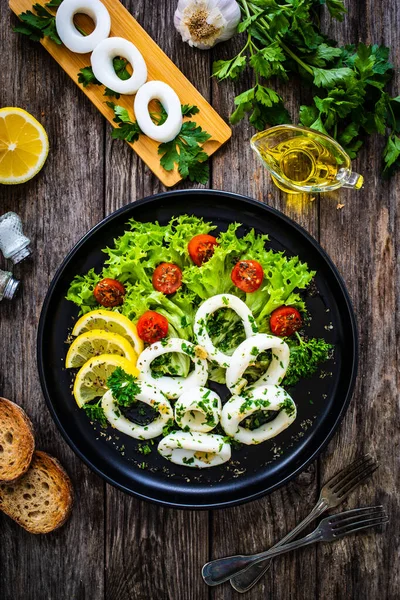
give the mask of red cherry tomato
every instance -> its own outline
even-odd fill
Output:
[[[261,285],[264,275],[262,265],[254,260],[241,260],[234,267],[231,274],[231,278],[236,287],[247,293],[255,292]]]
[[[300,313],[296,308],[288,306],[282,306],[272,311],[270,318],[270,329],[273,334],[279,336],[289,336],[303,327],[302,326],[302,319]]]
[[[181,285],[182,279],[182,271],[177,265],[170,263],[160,263],[154,271],[152,279],[153,286],[156,290],[166,294],[172,294],[177,291]]]
[[[108,308],[117,306],[122,304],[123,302],[126,291],[124,285],[116,279],[105,278],[98,283],[95,287],[93,293],[97,302],[103,306]]]
[[[168,321],[164,316],[154,311],[147,311],[138,319],[137,328],[139,337],[146,343],[151,344],[158,341],[167,336],[168,332]]]
[[[201,266],[205,262],[206,262],[211,258],[214,253],[215,246],[218,245],[216,238],[210,235],[206,234],[200,234],[192,238],[188,245],[188,251],[190,256],[192,260],[197,266]]]

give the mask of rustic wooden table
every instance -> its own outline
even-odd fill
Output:
[[[399,376],[395,363],[399,337],[397,260],[399,175],[387,183],[379,176],[383,139],[371,138],[361,153],[355,169],[366,176],[362,192],[340,192],[341,211],[337,209],[337,197],[295,200],[279,193],[252,154],[248,143],[252,130],[245,122],[235,127],[231,141],[213,158],[209,187],[243,193],[274,206],[298,221],[316,237],[333,259],[347,283],[359,319],[360,339],[360,369],[356,390],[345,419],[320,459],[289,485],[260,500],[243,506],[209,513],[169,510],[136,500],[109,486],[82,464],[62,439],[46,408],[38,380],[35,353],[37,324],[43,299],[53,274],[67,252],[87,230],[115,209],[137,199],[164,190],[160,183],[124,143],[110,140],[110,126],[39,44],[31,43],[10,30],[16,22],[4,0],[0,4],[0,105],[23,107],[40,119],[49,134],[51,149],[44,171],[28,184],[0,189],[0,214],[11,209],[20,214],[33,241],[34,257],[14,270],[23,281],[23,294],[14,302],[0,305],[0,394],[24,406],[34,422],[39,447],[59,457],[71,475],[77,495],[71,520],[59,531],[46,536],[32,536],[0,514],[0,599],[5,600],[76,600],[105,598],[109,600],[225,600],[242,597],[227,584],[210,590],[199,575],[202,564],[214,556],[262,550],[279,539],[307,514],[317,497],[320,484],[358,454],[368,451],[378,456],[382,464],[369,483],[351,495],[346,507],[382,503],[387,507],[392,520],[384,535],[371,533],[329,545],[314,546],[276,560],[269,574],[246,597],[286,600],[335,599],[395,600],[399,598],[400,471],[399,466],[400,435],[398,394]],[[176,1],[124,0],[124,4],[224,118],[228,118],[234,94],[245,89],[246,82],[217,84],[210,77],[211,59],[232,56],[232,48],[224,44],[211,53],[196,51],[181,43],[171,24]],[[323,26],[343,42],[362,41],[391,45],[393,63],[400,65],[400,13],[396,2],[383,2],[349,3],[350,13],[342,25],[326,20]],[[303,86],[283,86],[281,93],[293,109],[309,97]]]

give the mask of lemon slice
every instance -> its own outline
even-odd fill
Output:
[[[127,339],[132,344],[138,356],[143,350],[144,346],[143,342],[138,335],[136,326],[125,316],[117,312],[98,309],[85,314],[78,320],[73,329],[72,335],[77,336],[85,332],[95,329],[102,329],[111,333],[116,333]]]
[[[125,357],[132,363],[136,365],[137,356],[135,351],[127,339],[118,334],[107,332],[103,330],[94,329],[80,335],[72,343],[68,351],[66,359],[66,368],[77,368],[83,366],[89,359],[102,354],[113,354]]]
[[[78,372],[74,384],[73,393],[77,404],[81,407],[86,403],[98,397],[102,397],[108,389],[107,384],[107,380],[117,367],[121,367],[127,373],[138,377],[139,372],[135,365],[127,359],[121,356],[108,354],[105,354],[89,359]]]
[[[45,129],[34,117],[24,110],[16,107],[6,107],[0,109],[0,184],[16,184],[26,182],[35,176],[43,166],[48,154],[49,146],[48,138]]]

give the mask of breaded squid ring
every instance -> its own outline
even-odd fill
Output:
[[[158,452],[165,458],[178,465],[187,466],[197,468],[207,468],[220,465],[230,460],[231,456],[231,448],[229,443],[225,442],[223,436],[219,435],[194,432],[189,432],[175,431],[162,439],[158,446]]]
[[[121,414],[120,409],[114,398],[111,390],[107,391],[102,398],[101,405],[107,419],[111,425],[123,433],[136,439],[144,440],[153,438],[162,434],[164,426],[173,418],[173,411],[169,402],[158,390],[144,382],[140,383],[141,392],[136,395],[136,399],[150,406],[158,411],[159,415],[155,420],[146,425],[140,425],[128,419]]]
[[[232,394],[238,394],[243,387],[247,384],[247,380],[241,376],[252,362],[256,359],[257,355],[263,351],[270,349],[272,350],[272,360],[267,370],[251,387],[256,387],[265,384],[280,384],[284,377],[289,366],[290,352],[289,346],[282,339],[278,337],[266,334],[257,334],[241,343],[235,350],[232,356],[228,367],[226,371],[226,384]]]
[[[135,94],[138,90],[147,80],[147,68],[146,63],[141,53],[132,42],[120,37],[111,37],[100,42],[94,50],[91,56],[91,63],[94,75],[100,82],[110,89],[120,94]],[[117,57],[123,57],[132,65],[133,71],[132,76],[125,80],[121,80],[114,70],[113,61]]]
[[[140,87],[134,101],[134,111],[137,122],[142,132],[150,138],[156,141],[164,143],[171,141],[177,136],[182,127],[182,112],[180,99],[174,90],[166,83],[159,81],[150,81]],[[159,100],[168,115],[166,121],[161,125],[156,125],[152,120],[149,113],[148,105],[153,98]]]
[[[175,419],[177,423],[182,429],[189,428],[190,431],[207,433],[213,429],[218,425],[221,415],[222,405],[220,397],[212,390],[202,387],[197,386],[184,393],[176,402],[174,409]]]
[[[139,376],[139,380],[144,381],[156,387],[166,396],[171,399],[176,399],[185,392],[196,386],[204,386],[208,378],[207,361],[196,354],[196,346],[186,340],[178,338],[170,338],[164,346],[159,342],[155,342],[148,347],[140,354],[136,365],[140,372]],[[186,378],[165,376],[154,378],[151,372],[151,364],[154,359],[164,354],[174,352],[186,354],[194,362],[195,368]]]
[[[217,310],[223,308],[230,308],[235,311],[242,320],[245,332],[246,338],[249,338],[258,332],[253,315],[245,303],[236,296],[229,294],[221,294],[213,296],[204,302],[197,311],[194,324],[194,332],[198,342],[207,351],[209,359],[214,361],[222,367],[227,368],[231,361],[231,357],[216,348],[212,342],[207,331],[207,318]]]
[[[255,388],[244,396],[232,396],[223,407],[221,419],[221,424],[226,434],[232,437],[239,442],[248,445],[259,444],[279,434],[288,427],[295,420],[297,413],[296,405],[291,397],[284,389],[279,386],[273,385],[266,385]],[[278,415],[272,420],[253,430],[247,429],[240,425],[241,421],[255,412],[260,410],[265,411],[280,411]]]
[[[57,32],[63,44],[72,52],[82,54],[92,52],[100,42],[108,38],[111,27],[111,20],[108,10],[100,0],[63,0],[58,9],[56,15],[56,26]],[[89,34],[85,36],[80,33],[73,22],[74,15],[78,13],[82,13],[90,17],[95,22],[95,29]]]

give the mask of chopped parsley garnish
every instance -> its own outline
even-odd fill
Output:
[[[101,404],[101,398],[94,404],[88,403],[83,405],[83,409],[91,421],[98,421],[102,427],[107,428],[108,422],[103,409],[100,404]]]
[[[296,335],[299,343],[295,345],[290,343],[290,360],[288,369],[282,383],[283,387],[288,388],[293,386],[300,380],[312,376],[317,370],[319,365],[329,359],[333,346],[323,339],[313,338],[306,340],[296,332]]]
[[[107,385],[111,391],[115,400],[120,406],[128,407],[136,402],[136,396],[141,392],[141,388],[137,381],[137,377],[127,373],[120,367],[117,367],[107,380]]]

